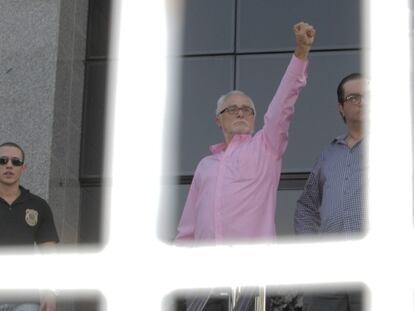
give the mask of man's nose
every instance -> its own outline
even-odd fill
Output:
[[[237,117],[241,118],[244,117],[244,113],[242,109],[240,107],[237,112]]]
[[[12,162],[13,161],[9,158],[6,164],[5,165],[6,168],[13,168]]]

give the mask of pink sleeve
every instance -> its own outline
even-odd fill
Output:
[[[186,202],[183,211],[180,222],[177,229],[178,232],[176,237],[176,241],[185,240],[193,240],[194,238],[195,217],[196,213],[195,208],[196,203],[198,194],[196,183],[196,174],[195,174],[192,182]]]
[[[294,105],[302,88],[306,85],[308,61],[304,61],[293,55],[288,67],[276,92],[269,106],[264,118],[263,136],[266,144],[275,155],[277,158],[281,158],[286,149],[288,140],[288,131],[290,122],[294,112]]]

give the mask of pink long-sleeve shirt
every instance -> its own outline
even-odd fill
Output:
[[[254,135],[235,135],[227,146],[223,143],[211,146],[212,155],[207,156],[201,160],[196,169],[192,183],[178,228],[177,240],[229,240],[272,239],[275,235],[275,220],[276,196],[281,172],[282,156],[286,149],[288,141],[288,130],[291,118],[294,112],[294,106],[300,91],[306,84],[308,62],[293,56],[281,82],[269,106],[264,118],[264,127]]]

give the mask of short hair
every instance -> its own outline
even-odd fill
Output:
[[[225,102],[230,96],[235,95],[245,96],[248,100],[252,109],[253,109],[254,113],[254,115],[256,115],[256,111],[254,103],[250,97],[243,92],[239,90],[233,90],[223,95],[221,95],[217,102],[216,115],[217,117],[223,109],[222,108]]]
[[[337,88],[337,92],[338,104],[339,102],[342,106],[344,102],[344,90],[343,85],[347,82],[353,80],[357,80],[363,78],[362,74],[357,72],[356,72],[348,75],[341,80]],[[340,113],[344,123],[346,123],[346,119],[342,113]]]
[[[363,78],[362,74],[357,72],[356,72],[348,75],[341,80],[337,88],[337,94],[338,102],[342,104],[343,104],[344,98],[344,92],[343,85],[347,82],[351,80],[357,80]]]
[[[0,144],[0,148],[6,146],[14,147],[20,150],[22,154],[22,162],[24,162],[25,158],[25,154],[23,149],[17,144],[13,142],[7,142]]]

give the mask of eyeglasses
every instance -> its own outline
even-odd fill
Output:
[[[347,96],[346,96],[343,101],[345,103],[356,104],[360,104],[363,99],[365,99],[365,96],[361,94],[351,94]]]
[[[250,107],[246,106],[240,107],[233,105],[235,106],[230,106],[222,110],[219,114],[219,115],[225,112],[226,112],[232,115],[236,115],[239,111],[242,111],[243,114],[249,116],[254,114],[254,110]]]
[[[24,161],[19,159],[20,158],[8,158],[10,157],[2,156],[4,157],[0,157],[0,165],[6,165],[9,161],[10,160],[13,166],[22,166],[24,163]]]

